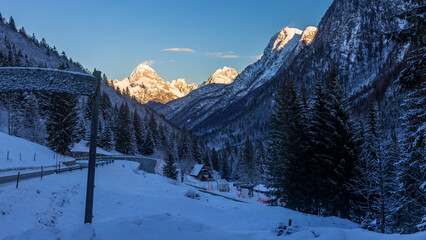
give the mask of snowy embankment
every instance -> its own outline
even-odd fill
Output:
[[[54,152],[47,147],[38,144],[18,137],[12,136],[2,132],[0,132],[0,172],[7,170],[30,169],[34,168],[38,168],[42,166],[56,166],[56,160],[54,156]],[[58,156],[58,161],[69,161],[74,159],[70,157],[62,156]]]
[[[209,239],[374,239],[409,239],[415,240],[425,239],[426,233],[407,236],[378,234],[359,229],[357,225],[349,221],[333,217],[325,218],[300,213],[280,207],[269,207],[255,203],[240,203],[201,193],[199,200],[185,197],[187,190],[197,191],[190,187],[154,174],[145,174],[137,171],[138,163],[116,160],[114,164],[96,169],[93,225],[83,225],[87,170],[47,176],[41,181],[37,179],[23,181],[17,190],[14,185],[0,185],[0,239],[93,239]],[[281,223],[286,223],[292,218],[293,225],[290,229],[294,234],[278,236],[273,230]]]
[[[89,153],[89,147],[87,141],[81,141],[78,143],[74,144],[74,145],[71,150],[73,152],[82,152]],[[99,147],[97,147],[96,152],[97,154],[106,155],[122,155],[122,153],[115,151],[107,151]]]

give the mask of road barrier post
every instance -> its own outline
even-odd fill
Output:
[[[16,189],[18,189],[19,181],[20,173],[18,170],[17,178]]]
[[[7,151],[7,160],[9,160],[9,151]]]
[[[36,153],[34,153],[34,161],[36,161]]]
[[[42,181],[43,173],[43,166],[41,166],[41,175],[40,176]]]

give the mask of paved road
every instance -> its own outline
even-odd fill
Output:
[[[154,170],[157,163],[157,159],[155,158],[139,156],[104,156],[103,155],[102,160],[123,160],[132,161],[140,163],[139,170],[142,170],[149,173],[155,173]]]
[[[36,177],[40,178],[41,174],[40,172],[34,172],[30,173],[20,174],[20,178],[19,176],[20,181],[25,179],[36,178]],[[17,180],[17,175],[14,175],[10,176],[0,177],[0,184],[2,184],[12,182],[16,182]],[[43,176],[50,175],[54,173],[55,173],[56,170],[54,168],[53,170],[49,170],[43,171]]]
[[[149,173],[154,173],[154,169],[157,162],[155,158],[146,157],[132,156],[103,156],[102,159],[97,159],[97,165],[106,164],[110,160],[123,160],[132,161],[140,163],[139,169]],[[20,174],[19,181],[33,178],[40,178],[40,171],[36,172],[26,173]],[[0,184],[3,184],[17,181],[17,175],[8,176],[0,177]],[[83,168],[87,168],[87,163],[82,163],[76,166],[67,168],[61,168],[61,172],[76,170],[78,170]],[[43,171],[43,176],[50,175],[57,171],[53,169],[51,170],[47,170]],[[82,158],[78,160],[83,160]]]

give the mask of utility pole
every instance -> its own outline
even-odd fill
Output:
[[[92,107],[91,130],[90,145],[89,156],[88,171],[87,186],[86,199],[85,214],[85,218],[84,223],[92,223],[94,189],[95,171],[96,158],[97,136],[98,114],[98,103],[100,95],[100,80],[98,77],[97,81],[97,85],[95,94],[93,96]]]

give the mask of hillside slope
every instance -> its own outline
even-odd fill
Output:
[[[173,101],[166,105],[157,107],[157,111],[179,126],[185,126],[204,138],[210,145],[222,147],[227,140],[232,144],[240,144],[248,137],[255,141],[263,141],[267,138],[268,121],[272,111],[273,101],[273,95],[284,76],[288,77],[305,86],[309,93],[316,77],[322,77],[333,67],[337,68],[343,81],[346,92],[350,96],[355,108],[361,108],[373,97],[383,97],[389,87],[398,75],[407,47],[387,41],[383,33],[399,27],[398,22],[389,18],[403,8],[403,2],[399,0],[379,0],[375,1],[359,0],[335,0],[319,23],[317,32],[315,28],[307,28],[301,37],[299,31],[296,37],[282,47],[284,51],[280,58],[270,58],[270,50],[283,44],[275,43],[288,33],[284,30],[276,34],[269,43],[261,60],[247,67],[237,78],[234,83],[227,86],[197,94],[196,91],[184,98]],[[260,64],[267,59],[273,63],[266,65]],[[261,66],[262,72],[254,71]]]

